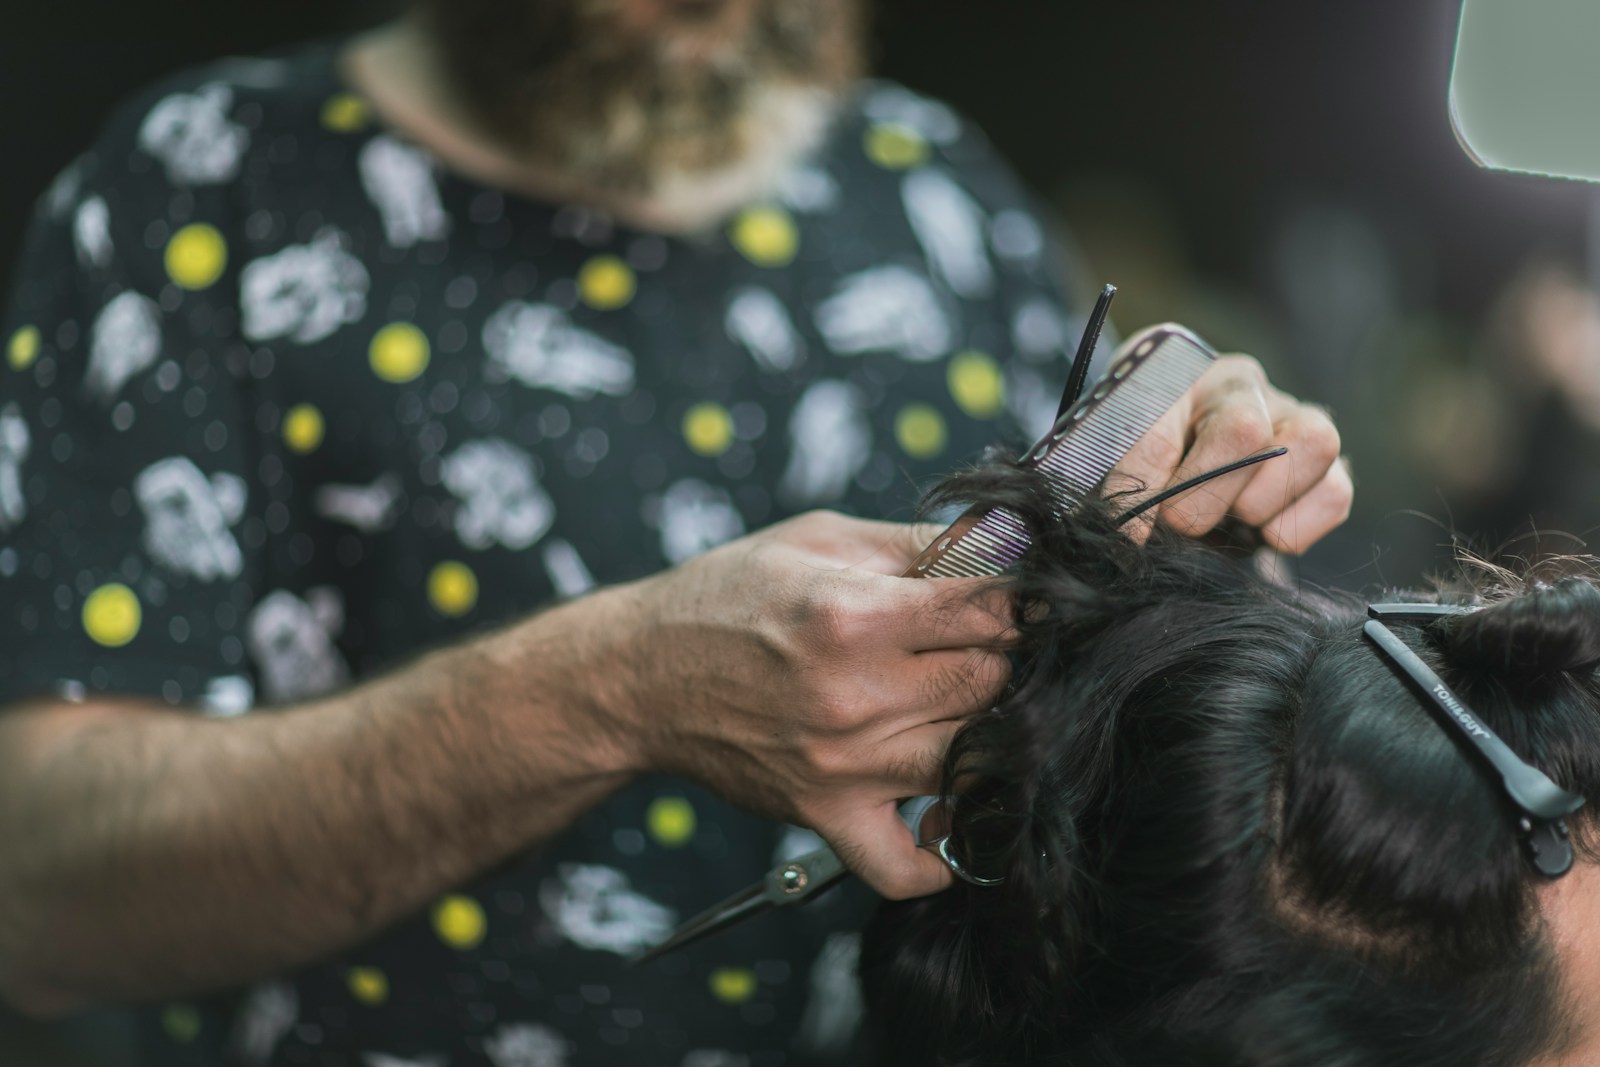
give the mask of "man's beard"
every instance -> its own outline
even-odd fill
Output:
[[[663,27],[664,31],[647,37],[621,22],[616,0],[416,0],[452,90],[486,132],[516,156],[597,191],[650,198],[702,177],[714,182],[738,171],[776,172],[816,141],[841,90],[859,76],[862,58],[862,0],[753,0],[741,33],[693,55],[675,30],[696,28],[692,23]]]

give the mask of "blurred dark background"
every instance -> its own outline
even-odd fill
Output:
[[[1485,550],[1582,551],[1575,540],[1600,523],[1600,320],[1589,279],[1588,245],[1600,187],[1478,170],[1454,142],[1445,99],[1459,3],[1454,0],[1347,0],[1333,5],[1231,0],[1094,4],[1063,0],[875,0],[878,72],[953,103],[976,121],[1075,234],[1093,268],[1086,286],[1111,279],[1123,287],[1115,317],[1124,331],[1161,318],[1185,321],[1221,347],[1254,351],[1283,386],[1335,409],[1358,477],[1357,510],[1350,523],[1303,562],[1304,576],[1350,588],[1409,582],[1446,566],[1452,526]],[[0,283],[5,285],[33,199],[88,141],[111,106],[136,86],[189,63],[357,29],[381,20],[392,6],[379,0],[288,0],[238,7],[199,0],[83,1],[12,9],[0,56]],[[52,1037],[0,1014],[0,1062],[69,1064],[107,1059],[55,1047]]]

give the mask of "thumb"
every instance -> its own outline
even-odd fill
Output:
[[[845,826],[838,834],[823,833],[845,864],[885,899],[900,900],[929,895],[949,888],[954,877],[941,859],[927,850],[918,848],[910,830],[900,816],[895,801],[889,798],[864,811],[853,810]]]

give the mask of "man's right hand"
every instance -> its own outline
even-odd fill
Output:
[[[1010,599],[986,579],[913,579],[898,577],[939,529],[861,520],[815,511],[719,548],[679,567],[614,592],[632,597],[631,621],[620,645],[625,717],[644,766],[695,778],[741,806],[817,830],[875,890],[892,900],[927,894],[949,886],[951,874],[937,857],[917,849],[896,811],[898,799],[938,792],[943,754],[965,718],[992,705],[1010,674],[1004,649],[1014,635]]]

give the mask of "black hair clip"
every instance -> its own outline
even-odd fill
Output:
[[[1381,619],[1429,622],[1442,617],[1474,612],[1476,607],[1457,605],[1383,603],[1368,606],[1369,619],[1362,629],[1389,661],[1399,668],[1474,750],[1498,774],[1507,797],[1520,812],[1519,829],[1531,863],[1540,874],[1553,879],[1564,875],[1573,866],[1574,854],[1566,818],[1584,805],[1585,797],[1561,789],[1550,778],[1518,757]]]

